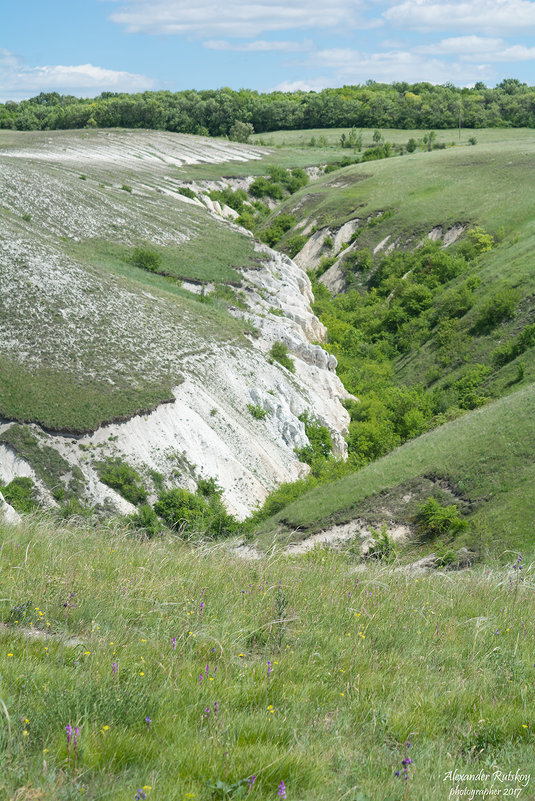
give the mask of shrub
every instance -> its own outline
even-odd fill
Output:
[[[261,406],[248,403],[247,408],[252,416],[256,419],[261,420],[265,419],[268,415],[268,411]]]
[[[196,199],[197,195],[196,194],[191,188],[187,187],[180,187],[178,191],[179,191],[179,194],[191,199]]]
[[[515,359],[531,346],[535,345],[535,322],[525,327],[517,337],[497,348],[492,355],[492,360],[496,366],[502,366]]]
[[[408,141],[406,147],[408,153],[413,153],[417,148],[418,147],[417,142],[414,138],[411,137]]]
[[[24,514],[33,512],[39,507],[35,495],[35,486],[33,480],[28,477],[15,477],[8,485],[4,486],[0,485],[0,490],[6,502],[12,506],[16,511]]]
[[[295,372],[295,365],[288,353],[287,346],[283,342],[277,341],[272,346],[270,352],[270,356],[276,361],[291,372]]]
[[[290,258],[294,258],[301,250],[305,245],[309,239],[304,235],[296,235],[287,240],[285,244],[285,250],[290,257]]]
[[[175,488],[161,494],[153,509],[162,518],[169,527],[181,533],[201,532],[216,537],[229,536],[237,532],[239,525],[237,520],[227,512],[220,498],[219,491],[207,497],[199,493],[195,494],[180,488]]]
[[[309,445],[295,450],[300,461],[310,465],[318,459],[324,459],[330,457],[332,453],[332,441],[331,434],[328,428],[320,423],[318,419],[310,415],[305,410],[298,418],[305,426],[305,431],[306,435],[309,440]]]
[[[242,143],[248,143],[251,137],[254,133],[254,128],[252,124],[236,120],[233,124],[229,131],[229,140]]]
[[[141,482],[141,478],[138,472],[119,457],[114,457],[109,459],[105,462],[96,463],[97,472],[101,481],[116,491],[124,498],[128,501],[136,505],[143,504],[147,498],[147,493]]]
[[[131,263],[140,268],[152,272],[157,272],[161,265],[162,261],[161,255],[156,251],[148,247],[139,246],[134,249],[131,258]]]
[[[139,508],[139,512],[125,518],[127,523],[144,538],[150,539],[161,534],[163,530],[163,526],[154,509],[148,504],[144,504]]]
[[[387,525],[384,522],[381,526],[380,532],[373,528],[369,529],[372,536],[366,556],[366,558],[371,558],[388,562],[394,561],[396,554],[396,549],[394,541],[388,533]]]
[[[467,525],[466,521],[461,517],[455,504],[447,506],[442,505],[435,498],[431,497],[419,505],[415,518],[416,527],[419,535],[422,539],[430,539],[440,536],[453,536],[466,529]]]
[[[121,188],[122,190],[127,192],[132,193],[133,190],[131,186],[126,184],[122,184]]]
[[[475,330],[480,332],[488,330],[513,317],[521,297],[521,293],[517,289],[510,287],[503,287],[502,289],[496,290],[488,300],[481,306],[475,326]]]

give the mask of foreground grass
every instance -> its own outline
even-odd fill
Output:
[[[139,788],[151,800],[231,798],[206,786],[219,780],[227,785],[256,775],[250,798],[275,799],[282,780],[289,799],[446,799],[453,784],[442,780],[446,771],[535,773],[533,726],[534,679],[532,623],[535,611],[532,568],[433,575],[419,579],[381,567],[355,572],[356,560],[347,553],[317,551],[296,559],[275,554],[263,563],[234,559],[223,546],[194,546],[173,541],[137,542],[122,530],[58,528],[56,524],[31,519],[18,529],[1,528],[0,568],[2,576],[0,675],[0,799],[64,799],[81,798],[133,801]],[[409,738],[413,762],[408,783],[395,777]],[[78,727],[77,748],[67,744],[66,726]],[[492,779],[462,786],[491,787]]]

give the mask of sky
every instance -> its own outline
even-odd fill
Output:
[[[266,91],[318,90],[322,88],[367,82],[422,81],[470,86],[481,80],[490,88],[509,76],[535,85],[535,0],[279,0],[60,0],[0,0],[0,102],[23,99],[51,91],[91,98],[103,91],[125,92],[219,88],[225,86]]]

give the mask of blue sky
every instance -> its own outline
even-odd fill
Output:
[[[262,91],[324,88],[373,80],[388,82],[404,80],[471,85],[480,80],[492,87],[507,76],[535,85],[535,0],[355,0],[167,0],[0,0],[0,100],[22,99],[46,90],[91,97],[103,91],[142,91],[148,89],[252,88]]]

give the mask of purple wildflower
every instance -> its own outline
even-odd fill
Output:
[[[256,780],[256,774],[255,776],[254,774],[250,776],[248,780],[249,789],[250,791],[253,787]]]
[[[146,716],[145,719],[145,721],[147,725],[147,731],[150,731],[151,722],[152,722],[150,717],[148,716]]]
[[[268,660],[267,663],[267,672],[268,678],[272,671],[272,662]]]
[[[65,728],[66,729],[67,741],[68,745],[70,745],[72,737],[73,730],[71,725],[67,724]]]
[[[112,670],[114,681],[117,677],[118,671],[118,664],[117,662],[113,662],[112,665]]]
[[[173,637],[172,640],[172,646],[173,650],[176,650],[176,637]]]
[[[205,605],[203,601],[201,601],[200,606],[200,613],[199,611],[200,616],[202,616],[204,608]]]
[[[214,704],[214,717],[216,717],[217,718],[219,707],[217,700]]]
[[[202,684],[204,679],[204,676],[202,672],[199,675],[199,683]]]
[[[135,796],[135,801],[145,801],[146,797],[146,795],[142,789],[138,789]]]
[[[278,788],[277,795],[282,798],[286,798],[286,788],[283,780],[281,780],[281,782]]]

